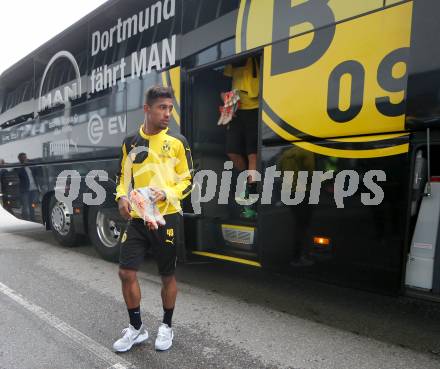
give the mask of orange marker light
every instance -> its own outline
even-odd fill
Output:
[[[329,238],[321,237],[313,237],[313,240],[314,244],[321,246],[326,246],[330,245],[330,240]]]
[[[80,210],[81,212],[80,208],[74,208],[74,213],[76,214],[80,214]]]

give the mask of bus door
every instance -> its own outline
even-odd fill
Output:
[[[408,251],[406,257],[405,280],[406,293],[415,297],[432,298],[440,296],[440,239],[439,234],[440,226],[439,222],[440,216],[440,165],[435,159],[440,154],[439,136],[438,132],[433,132],[431,139],[422,132],[418,132],[413,135],[411,155],[412,161],[412,170],[410,196],[408,230]],[[440,118],[436,118],[439,123]]]
[[[246,185],[248,173],[241,171],[249,168],[249,152],[254,151],[258,152],[259,98],[256,97],[257,105],[253,110],[242,113],[239,109],[233,113],[230,122],[221,121],[226,117],[220,111],[225,108],[225,101],[232,103],[230,99],[221,93],[232,91],[232,83],[230,75],[231,68],[241,68],[249,62],[248,56],[225,64],[188,73],[187,100],[188,113],[185,133],[191,144],[195,171],[195,184],[191,197],[192,209],[195,215],[186,223],[186,236],[187,246],[194,254],[258,266],[257,230],[258,206],[252,203],[255,199],[259,189],[257,185]],[[255,151],[249,143],[247,135],[252,135],[255,140]],[[259,68],[259,57],[253,57],[254,68]],[[249,121],[237,120],[237,115],[244,115]],[[243,160],[243,167],[238,168],[237,157]],[[244,105],[238,105],[238,109]]]
[[[433,14],[437,14],[440,10],[440,5],[438,1],[427,1],[425,2],[414,2],[410,54],[408,66],[408,72],[409,76],[406,97],[406,129],[411,132],[409,156],[411,163],[411,174],[408,188],[409,198],[407,216],[406,239],[404,253],[403,274],[402,283],[406,293],[413,296],[431,299],[438,301],[440,296],[440,190],[440,163],[438,159],[440,152],[440,49],[432,46],[439,43],[440,25]]]

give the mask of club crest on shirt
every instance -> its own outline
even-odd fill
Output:
[[[160,157],[165,157],[169,158],[170,156],[171,146],[169,141],[165,139],[162,145],[161,150]]]

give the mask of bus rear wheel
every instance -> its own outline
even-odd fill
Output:
[[[79,241],[79,235],[75,231],[73,221],[73,217],[66,204],[59,201],[53,196],[50,201],[48,218],[50,224],[50,228],[56,240],[63,246],[72,247],[77,245]]]
[[[91,207],[89,211],[88,220],[88,231],[89,237],[100,256],[106,260],[111,261],[119,261],[121,226],[121,220],[116,209],[110,208]]]

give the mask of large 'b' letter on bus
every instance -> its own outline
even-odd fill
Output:
[[[271,74],[276,75],[307,67],[320,59],[329,47],[335,34],[334,15],[327,3],[330,0],[310,0],[305,3],[292,7],[291,0],[274,0],[274,13],[273,25],[272,38],[274,42],[281,39],[287,40],[275,43],[272,47],[272,59]],[[302,50],[293,52],[289,52],[289,37],[291,28],[302,23],[310,23],[316,29],[327,25],[327,27],[314,33],[312,41],[309,46]]]

